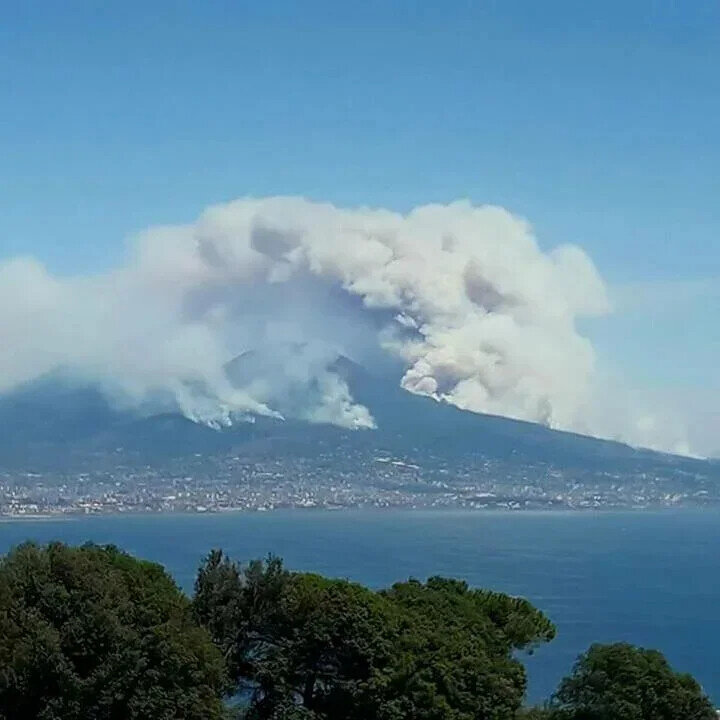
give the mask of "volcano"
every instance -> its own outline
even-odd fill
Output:
[[[70,381],[59,374],[41,378],[0,397],[0,470],[71,470],[123,465],[162,468],[168,461],[189,456],[209,457],[228,453],[250,457],[261,446],[264,453],[312,458],[329,446],[343,444],[373,452],[389,452],[408,457],[440,458],[451,463],[454,458],[500,461],[604,473],[687,473],[720,479],[719,462],[675,456],[636,448],[621,443],[555,430],[538,424],[466,411],[451,405],[405,391],[394,377],[375,374],[345,356],[336,356],[326,369],[346,383],[355,402],[368,408],[375,422],[375,429],[355,430],[293,417],[242,416],[227,427],[215,429],[193,421],[176,412],[130,411],[116,408],[97,387]],[[225,368],[231,383],[242,386],[252,379],[262,358],[251,352],[236,357]],[[299,393],[288,401],[288,407],[299,406],[304,400]]]

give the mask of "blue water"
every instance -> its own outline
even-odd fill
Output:
[[[472,584],[527,597],[546,612],[558,626],[558,638],[526,660],[530,676],[529,698],[534,701],[548,696],[579,654],[592,642],[626,641],[661,649],[678,669],[692,673],[720,704],[720,512],[548,513],[361,511],[295,511],[247,514],[90,517],[73,520],[35,520],[0,522],[0,553],[26,539],[114,543],[135,554],[163,563],[185,589],[191,590],[196,567],[211,547],[221,547],[240,560],[273,553],[283,556],[290,567],[350,578],[378,588],[404,578],[442,574],[466,579]]]

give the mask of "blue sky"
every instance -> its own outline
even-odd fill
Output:
[[[717,417],[720,394],[720,3],[715,0],[560,1],[410,2],[223,2],[48,2],[8,0],[0,27],[0,258],[31,253],[59,274],[79,274],[110,267],[122,260],[126,235],[152,224],[192,220],[206,205],[244,195],[297,194],[341,204],[369,204],[403,210],[422,203],[467,197],[478,203],[497,203],[531,220],[543,248],[571,241],[588,251],[616,297],[617,313],[584,326],[608,371],[621,373],[631,386],[696,397],[705,418]]]

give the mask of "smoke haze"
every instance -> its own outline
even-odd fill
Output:
[[[358,429],[375,427],[371,409],[355,403],[345,382],[332,371],[332,360],[344,354],[381,372],[400,367],[399,381],[405,389],[474,411],[497,414],[671,450],[687,451],[680,427],[669,438],[653,432],[656,423],[639,412],[640,425],[617,402],[599,402],[594,353],[590,342],[577,331],[577,320],[610,312],[606,289],[590,258],[576,246],[563,246],[543,253],[528,223],[501,208],[460,202],[419,207],[404,215],[380,209],[343,209],[292,197],[242,199],[207,209],[194,224],[151,228],[134,238],[126,266],[90,277],[56,278],[33,258],[18,258],[0,265],[0,393],[59,368],[70,375],[97,382],[114,401],[124,406],[176,408],[192,419],[218,427],[259,414],[331,423]],[[240,354],[244,363],[230,362]]]

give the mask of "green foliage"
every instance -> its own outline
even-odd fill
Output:
[[[366,717],[361,713],[367,702],[368,683],[380,666],[387,662],[388,644],[385,635],[393,622],[382,599],[370,590],[349,582],[327,579],[317,575],[288,573],[277,558],[269,558],[267,562],[255,561],[242,570],[219,552],[212,552],[199,571],[194,601],[195,615],[208,629],[228,660],[229,669],[240,691],[251,694],[250,718]]]
[[[553,716],[553,711],[547,708],[539,707],[532,707],[528,708],[523,708],[519,710],[516,716],[517,720],[552,720]]]
[[[614,720],[618,718],[625,720],[716,720],[716,714],[709,700],[691,676],[674,672],[660,652],[640,648],[627,644],[594,645],[578,661],[571,675],[563,680],[554,699],[555,717],[565,720]]]
[[[213,639],[221,649],[231,677],[247,679],[250,684],[254,684],[257,667],[270,654],[288,622],[287,613],[284,606],[291,577],[278,558],[269,558],[267,562],[254,561],[242,570],[220,551],[215,550],[210,553],[201,567],[196,578],[193,611],[195,618],[208,629]]]
[[[412,579],[377,593],[356,583],[286,570],[278,557],[239,566],[218,551],[211,551],[199,571],[191,603],[160,566],[135,559],[110,546],[72,548],[56,543],[43,547],[27,543],[0,560],[0,720],[218,720],[231,717],[220,698],[232,690],[240,704],[234,715],[249,720],[644,720],[716,720],[710,702],[692,677],[674,672],[660,653],[623,644],[593,646],[580,658],[547,707],[521,708],[527,680],[518,655],[554,638],[554,625],[527,601],[498,593],[472,589],[464,582],[435,577],[424,583]]]
[[[132,558],[113,547],[86,546],[75,549],[58,543],[42,547],[27,543],[0,560],[0,719],[5,720],[84,720],[91,717],[106,720],[182,720],[222,718],[224,712],[220,697],[225,684],[222,658],[205,631],[193,624],[188,601],[160,566]]]
[[[387,674],[386,709],[382,717],[394,720],[409,717],[419,720],[439,720],[447,718],[454,720],[499,720],[513,717],[521,704],[527,683],[523,665],[512,654],[514,650],[530,649],[538,643],[552,639],[556,630],[548,619],[526,601],[501,594],[469,589],[467,583],[435,577],[424,584],[414,581],[396,585],[382,594],[395,608],[400,621],[400,631],[394,644],[391,668]]]
[[[239,689],[252,694],[248,718],[331,718],[335,720],[472,720],[514,718],[525,689],[525,671],[511,653],[553,638],[553,625],[527,602],[499,594],[471,590],[463,583],[434,577],[426,585],[412,580],[378,594],[351,582],[325,579],[316,575],[288,573],[276,558],[241,569],[218,552],[212,552],[199,572],[194,603],[197,619],[207,627],[223,651]]]

